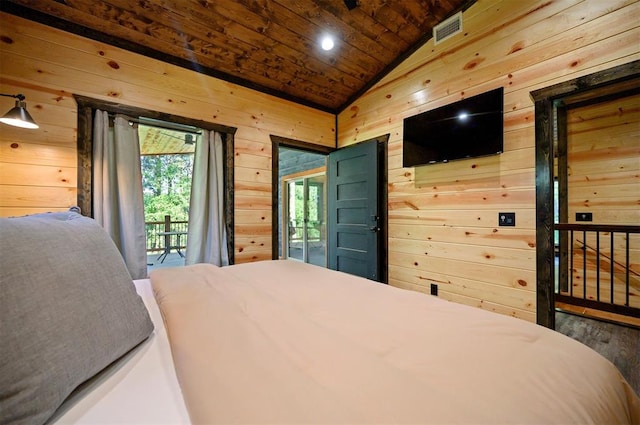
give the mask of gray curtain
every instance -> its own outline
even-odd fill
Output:
[[[204,130],[201,137],[196,144],[190,201],[188,234],[186,252],[186,264],[209,263],[220,266],[229,265],[229,260],[227,246],[224,213],[224,174],[223,159],[224,145],[222,135],[217,132]]]
[[[93,206],[94,218],[109,234],[119,249],[133,280],[145,278],[147,274],[146,242],[139,141],[137,125],[131,126],[127,117],[120,115],[116,115],[113,126],[109,126],[109,117],[107,112],[97,110],[94,121],[93,144]]]

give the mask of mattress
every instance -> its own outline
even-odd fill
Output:
[[[153,295],[149,279],[134,281],[136,290],[143,300],[155,327],[154,333],[145,341],[72,394],[51,419],[50,423],[67,424],[189,424],[189,419],[174,369],[171,351],[162,319]]]
[[[640,423],[640,400],[612,363],[591,349],[557,332],[522,320],[450,302],[413,291],[402,290],[343,273],[290,260],[257,262],[224,267],[202,264],[154,271],[151,275],[153,289],[169,336],[176,370],[193,423],[246,424],[356,423],[367,424],[461,423],[466,424],[526,423],[531,424]]]
[[[612,364],[589,348],[555,332],[530,323],[318,267],[292,261],[267,261],[220,268],[205,264],[155,271],[151,279],[134,282],[156,328],[152,336],[72,394],[48,423],[67,424],[137,424],[238,423],[286,424],[315,423],[477,423],[639,423],[640,401]]]

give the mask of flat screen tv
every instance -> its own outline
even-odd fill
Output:
[[[403,127],[404,131],[403,140],[403,167],[409,167],[501,153],[503,149],[503,99],[504,89],[502,87],[404,119]]]

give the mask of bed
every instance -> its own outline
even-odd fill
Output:
[[[608,423],[625,424],[640,423],[640,400],[613,365],[594,351],[571,339],[535,324],[291,260],[267,261],[223,267],[202,264],[154,271],[148,279],[132,282],[116,249],[94,221],[69,212],[0,220],[0,265],[2,269],[0,292],[0,423],[119,424],[203,423],[210,424],[391,423],[404,424],[427,423]],[[46,248],[45,258],[34,264],[33,250]]]

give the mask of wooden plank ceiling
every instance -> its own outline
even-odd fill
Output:
[[[1,10],[149,56],[316,108],[335,113],[340,111],[416,49],[431,38],[432,27],[453,14],[470,6],[474,0],[161,0],[1,0]],[[321,50],[319,43],[324,34],[331,34],[335,39],[335,48],[329,52]]]
[[[141,155],[162,155],[185,154],[193,154],[195,151],[195,142],[198,140],[199,136],[191,133],[187,133],[180,131],[152,126],[141,125],[137,128],[140,141],[140,145]]]

